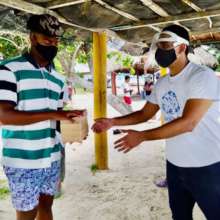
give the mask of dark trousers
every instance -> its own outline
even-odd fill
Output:
[[[220,162],[216,163],[212,165],[198,168],[184,168],[178,167],[174,165],[167,161],[167,176],[169,197],[169,201],[172,214],[174,220],[192,220],[192,211],[196,202],[204,214],[207,220],[220,220]]]

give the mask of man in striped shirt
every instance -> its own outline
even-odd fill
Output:
[[[2,135],[3,153],[2,161],[5,173],[8,179],[12,197],[12,202],[17,212],[17,220],[33,220],[36,218],[39,220],[52,220],[52,213],[51,209],[53,201],[53,197],[56,192],[59,181],[60,172],[61,145],[56,135],[56,121],[63,120],[72,120],[73,117],[79,116],[84,114],[84,112],[75,110],[71,111],[58,110],[63,107],[64,82],[64,78],[56,72],[52,62],[57,53],[58,37],[62,35],[62,30],[58,21],[55,17],[48,15],[35,15],[30,17],[27,26],[30,31],[30,37],[31,47],[30,52],[10,60],[4,61],[0,66],[0,122],[2,126]]]

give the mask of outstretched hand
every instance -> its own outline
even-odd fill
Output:
[[[115,147],[113,147],[119,151],[119,152],[121,151],[125,153],[129,152],[131,150],[136,147],[142,142],[144,141],[143,136],[143,132],[139,131],[131,130],[119,130],[123,133],[126,133],[126,135],[119,139],[114,143]]]
[[[100,119],[96,119],[94,124],[93,125],[91,129],[96,133],[100,133],[106,131],[112,127],[113,126],[112,119],[106,118],[98,118]]]

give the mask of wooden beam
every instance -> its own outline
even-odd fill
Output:
[[[162,30],[160,28],[153,25],[149,25],[149,27],[157,32],[160,32]]]
[[[134,21],[141,21],[138,18],[130,14],[116,8],[109,5],[103,1],[101,0],[93,0],[102,6],[117,13],[118,14],[124,17]],[[148,27],[158,32],[160,31],[160,28],[158,27],[152,26],[154,25],[151,25]]]
[[[115,12],[120,15],[131,20],[136,21],[140,21],[139,19],[132,15],[116,8],[111,6],[105,2],[101,0],[94,0],[95,2],[99,4],[105,8]]]
[[[199,35],[203,34],[207,34],[214,33],[212,34],[219,33],[220,35],[220,28],[210,28],[212,29],[207,29],[200,31],[194,31],[189,33],[192,38],[194,38]],[[152,36],[150,37],[146,37],[145,40],[147,44],[150,44],[152,41]]]
[[[182,0],[182,2],[186,4],[192,8],[196,11],[198,12],[201,11],[205,11],[205,10],[201,8],[191,1],[189,0]]]
[[[220,16],[220,9],[216,10],[206,11],[198,12],[186,13],[181,15],[173,16],[171,16],[163,18],[152,19],[148,21],[144,24],[140,25],[134,25],[117,27],[109,28],[112,30],[116,30],[114,31],[121,30],[127,30],[136,29],[140,28],[147,27],[150,25],[159,25],[172,23],[176,22],[180,22],[194,20],[198,20],[202,18],[215,17]]]
[[[154,12],[162,17],[166,17],[170,15],[161,7],[157,4],[155,3],[151,0],[140,0],[143,4],[149,8]]]
[[[207,19],[209,23],[209,28],[212,28],[213,27],[213,23],[211,18],[209,17],[207,17]]]
[[[46,7],[49,9],[55,9],[65,7],[74,5],[81,4],[87,1],[88,0],[57,0],[47,3]]]
[[[162,17],[168,17],[170,16],[168,12],[166,11],[161,7],[157,4],[155,3],[151,0],[140,0],[143,4],[149,8],[154,12]],[[189,31],[191,30],[188,27],[184,26],[178,22],[174,22],[178,25],[180,25],[187,29]],[[151,25],[151,29],[153,27],[154,30],[158,30],[160,28],[154,27],[156,26]]]
[[[209,28],[211,29],[206,29],[201,31],[197,31],[191,32],[191,35],[195,36],[198,35],[212,33],[220,33],[220,28]]]
[[[197,44],[197,43],[201,44],[202,43],[216,43],[218,42],[219,44],[220,38],[220,31],[219,33],[215,33],[209,34],[211,33],[205,33],[198,35],[192,35],[191,37],[191,41],[193,45]]]
[[[183,2],[195,10],[195,11],[200,12],[205,11],[205,10],[201,8],[191,1],[189,0],[182,0],[182,2]],[[209,17],[207,17],[207,19],[209,23],[209,28],[212,28],[213,23],[212,22],[211,18]]]
[[[91,29],[75,24],[68,21],[64,18],[55,12],[46,8],[44,8],[38,5],[21,0],[0,0],[0,5],[3,5],[12,8],[27,12],[27,13],[36,14],[42,14],[46,13],[54,16],[58,18],[58,19],[61,23],[66,24],[70,26],[87,30],[93,31],[93,29]]]
[[[95,2],[108,9],[113,11],[118,14],[128,19],[135,21],[141,21],[138,18],[130,14],[116,8],[112,6],[111,6],[103,1],[101,0],[94,0]],[[148,27],[158,32],[160,31],[160,28],[156,27],[152,25]]]

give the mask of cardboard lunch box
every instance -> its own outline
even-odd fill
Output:
[[[67,120],[65,120],[61,121],[61,133],[63,142],[66,143],[81,142],[86,139],[86,138],[88,135],[88,124],[87,117],[86,115],[84,116],[74,118],[74,122],[73,123]]]

